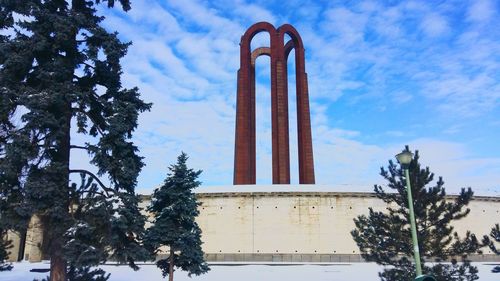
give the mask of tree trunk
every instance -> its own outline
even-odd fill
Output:
[[[172,247],[170,250],[170,255],[169,260],[170,258],[169,265],[169,281],[173,281],[174,265],[174,251]]]
[[[62,124],[61,135],[58,141],[58,148],[57,155],[54,160],[60,163],[63,168],[60,179],[58,183],[60,188],[55,194],[61,202],[54,202],[54,207],[61,207],[64,213],[58,215],[64,218],[69,218],[69,199],[68,188],[69,182],[71,131],[70,133],[72,113],[71,115],[71,103],[67,101],[66,107],[62,113],[65,119],[65,124]],[[50,244],[50,257],[51,261],[50,270],[50,281],[66,281],[67,262],[63,255],[63,236],[66,231],[68,226],[66,220],[58,221],[56,219],[51,217],[47,226],[52,232]]]
[[[53,281],[66,281],[66,271],[67,263],[65,259],[61,256],[52,256],[50,262],[50,280]]]

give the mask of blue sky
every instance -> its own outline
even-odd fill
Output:
[[[114,9],[99,8],[106,28],[118,31],[121,40],[134,42],[123,62],[123,82],[126,87],[138,86],[144,100],[154,103],[152,111],[142,115],[134,140],[140,149],[146,165],[139,178],[138,192],[147,193],[162,182],[166,175],[168,165],[174,162],[181,149],[190,155],[190,166],[204,170],[201,179],[205,185],[232,185],[236,88],[236,73],[239,67],[239,40],[244,31],[255,22],[268,21],[276,26],[291,23],[302,36],[306,50],[306,70],[308,74],[316,177],[316,183],[356,191],[371,191],[374,183],[384,183],[378,174],[381,167],[407,144],[420,151],[422,162],[438,175],[443,176],[448,191],[455,193],[462,187],[470,186],[479,194],[500,194],[500,70],[500,1],[492,1],[238,1],[228,0],[212,1],[178,0],[174,1],[132,1],[132,10],[127,13]],[[271,183],[271,152],[269,59],[261,56],[257,61],[257,183]],[[290,123],[292,183],[298,183],[294,82],[294,61],[289,59]],[[269,36],[260,32],[252,43],[252,48],[268,45]]]

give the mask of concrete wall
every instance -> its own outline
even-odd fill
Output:
[[[316,192],[284,191],[252,192],[248,191],[234,192],[234,187],[233,191],[197,193],[197,198],[202,204],[199,208],[200,214],[197,221],[202,230],[203,249],[209,261],[264,261],[269,262],[280,261],[316,262],[328,261],[333,262],[345,261],[349,262],[362,261],[359,251],[349,232],[354,228],[353,218],[361,214],[367,214],[369,207],[382,211],[386,209],[386,204],[370,193],[338,192]],[[495,223],[500,222],[500,197],[475,197],[468,207],[472,210],[469,215],[456,223],[455,228],[462,236],[467,229],[480,236],[488,233]],[[40,249],[42,233],[38,226],[37,220],[33,218],[27,236],[25,259],[36,261],[41,259]],[[473,260],[500,261],[500,257],[493,255],[489,249],[484,249],[484,255],[472,256]],[[144,196],[140,205],[144,208],[149,204],[150,196]]]
[[[200,215],[197,221],[203,231],[204,250],[210,260],[228,260],[235,259],[277,261],[321,261],[322,259],[332,261],[361,261],[359,250],[349,233],[355,227],[352,219],[361,214],[367,214],[369,206],[378,211],[385,210],[386,204],[369,193],[311,192],[256,192],[197,194],[201,204]],[[459,234],[464,234],[468,229],[480,236],[489,233],[492,226],[500,221],[500,197],[477,197],[469,205],[471,212],[467,217],[457,222],[455,227]],[[494,256],[489,249],[484,249],[485,255],[472,257],[476,260],[500,260],[498,256]]]
[[[358,250],[351,238],[349,232],[354,226],[352,219],[356,215],[367,212],[369,206],[382,210],[384,207],[381,201],[369,196],[362,196],[328,193],[288,193],[284,192],[274,193],[199,194],[199,199],[202,203],[198,222],[203,231],[204,251],[208,253],[290,253],[313,254],[357,254]]]

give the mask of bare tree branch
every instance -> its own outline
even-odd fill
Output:
[[[69,170],[69,173],[83,173],[88,175],[92,177],[100,186],[105,192],[108,197],[109,195],[109,191],[113,192],[114,190],[111,188],[105,186],[98,177],[89,171],[81,169],[77,169],[73,170]]]
[[[70,145],[70,148],[73,149],[78,149],[89,150],[88,148],[84,146],[74,145]]]

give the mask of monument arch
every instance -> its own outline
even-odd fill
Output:
[[[277,29],[268,22],[260,22],[251,26],[242,36],[240,44],[240,67],[238,71],[237,90],[234,173],[233,184],[256,184],[256,157],[255,94],[255,60],[262,55],[270,56],[271,70],[271,95],[272,141],[272,184],[290,184],[289,121],[288,104],[287,60],[291,49],[295,50],[297,122],[299,177],[299,184],[315,184],[309,102],[307,76],[305,70],[304,47],[300,36],[294,27],[286,23]],[[267,32],[270,37],[270,47],[261,47],[251,51],[250,44],[254,36],[261,32]],[[289,35],[291,39],[285,45],[284,41],[285,34]]]

